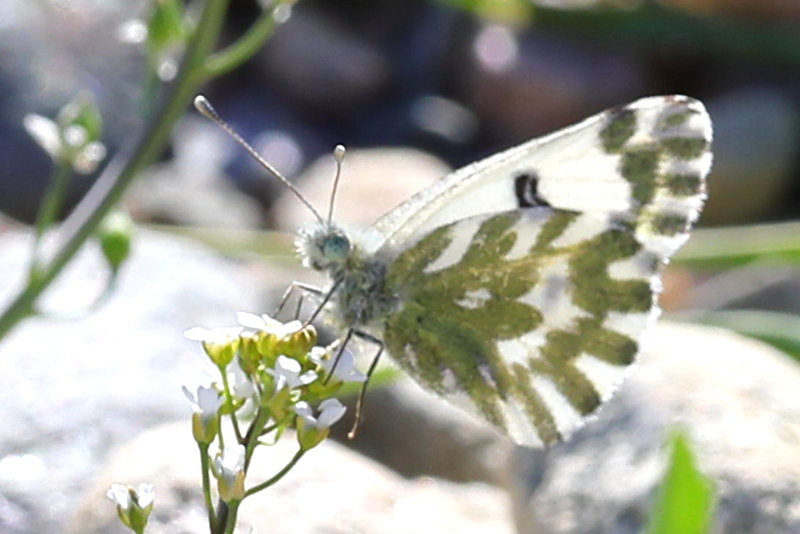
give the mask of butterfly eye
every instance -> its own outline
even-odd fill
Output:
[[[342,262],[346,260],[350,252],[350,242],[345,236],[339,235],[329,235],[324,241],[322,251],[325,258],[331,261],[338,262]]]

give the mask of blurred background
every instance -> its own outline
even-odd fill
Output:
[[[332,148],[342,142],[348,149],[336,218],[365,224],[448,171],[515,144],[571,124],[599,111],[649,95],[685,94],[704,101],[714,122],[714,165],[700,226],[667,275],[663,307],[697,321],[726,326],[769,342],[796,356],[800,353],[800,270],[800,225],[792,224],[800,212],[800,1],[783,0],[300,0],[261,50],[243,66],[202,89],[222,116],[320,207],[326,206],[333,174]],[[187,414],[177,388],[200,377],[198,349],[179,335],[193,325],[216,326],[232,323],[234,310],[268,311],[289,281],[299,277],[287,239],[272,241],[265,229],[291,232],[312,220],[310,214],[221,131],[190,109],[176,126],[168,152],[140,175],[122,202],[139,224],[133,256],[108,307],[78,322],[31,320],[16,329],[0,346],[0,398],[9,430],[0,433],[0,533],[46,532],[74,513],[71,492],[80,492],[111,444],[126,443],[134,432]],[[141,20],[150,6],[146,0],[1,0],[0,13],[0,304],[11,295],[26,267],[29,229],[48,183],[52,162],[22,127],[28,112],[52,117],[77,94],[89,92],[103,114],[103,141],[111,155],[125,146],[144,121],[148,90]],[[97,294],[104,266],[85,253],[48,297],[47,306],[67,310]],[[232,0],[222,39],[233,40],[249,27],[262,8],[257,0]],[[413,465],[374,436],[361,447],[372,457],[394,456],[394,469],[411,476],[436,467]],[[103,167],[71,182],[64,214],[76,205]],[[466,468],[458,480],[487,478]],[[160,69],[167,79],[175,66],[167,60]],[[47,506],[37,495],[46,480]],[[795,503],[800,493],[794,485],[787,498]]]
[[[787,219],[797,215],[798,123],[800,60],[800,3],[786,0],[592,1],[448,0],[306,0],[295,5],[290,19],[249,63],[204,89],[221,113],[281,171],[294,179],[339,142],[353,149],[380,147],[412,147],[434,156],[450,167],[458,167],[493,152],[569,124],[601,110],[645,95],[682,93],[704,100],[715,124],[715,162],[704,226]],[[47,179],[49,161],[22,129],[22,115],[33,112],[51,116],[77,93],[89,90],[101,108],[105,129],[103,139],[113,153],[141,120],[143,62],[134,21],[146,9],[146,2],[80,0],[68,2],[6,0],[1,8],[0,86],[4,96],[0,105],[0,210],[21,221],[32,221]],[[271,228],[280,223],[270,209],[281,191],[252,161],[190,111],[161,167],[146,174],[156,185],[138,190],[128,200],[140,220],[219,226]],[[203,186],[221,179],[251,208],[212,214],[202,208],[207,202],[194,196],[214,194]],[[236,37],[258,15],[256,1],[234,0],[226,34]],[[373,182],[415,181],[413,162],[408,169],[379,170]],[[89,179],[74,184],[73,202],[92,183]]]

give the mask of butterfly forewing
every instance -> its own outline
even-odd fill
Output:
[[[681,198],[678,209],[695,218],[702,206],[704,178],[711,166],[711,122],[701,102],[684,96],[660,96],[642,99],[626,106],[606,111],[565,129],[507,150],[458,170],[404,202],[379,220],[373,227],[386,239],[386,248],[403,248],[434,228],[472,216],[499,212],[537,204],[545,204],[560,209],[584,212],[638,214],[648,201],[661,200],[652,198],[653,192],[672,186]]]
[[[684,241],[701,208],[705,193],[704,180],[710,166],[711,124],[701,103],[684,97],[653,97],[604,113],[548,137],[530,142],[456,172],[407,202],[379,221],[377,229],[388,237],[384,250],[392,253],[385,288],[398,297],[399,307],[385,318],[383,335],[389,352],[419,383],[467,408],[523,444],[541,447],[564,439],[613,392],[637,354],[643,332],[657,316],[656,296],[660,288],[658,269]]]

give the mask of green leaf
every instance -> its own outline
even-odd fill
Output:
[[[687,437],[682,432],[675,432],[671,439],[671,452],[670,461],[659,491],[651,516],[647,534],[703,534],[709,532],[712,520],[713,504],[714,497],[712,485],[709,480],[698,471],[693,453],[691,452]]]
[[[155,0],[153,11],[148,21],[148,45],[152,53],[158,54],[167,47],[177,42],[182,41],[184,37],[183,16],[181,5],[178,0]]]
[[[690,240],[676,255],[673,261],[685,265],[698,268],[726,268],[744,265],[757,260],[762,264],[780,265],[785,264],[795,264],[800,262],[800,222],[781,223],[730,227],[696,229]]]

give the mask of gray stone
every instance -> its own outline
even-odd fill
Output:
[[[489,426],[423,389],[406,376],[389,385],[370,389],[367,394],[363,417],[355,439],[347,440],[347,431],[351,428],[354,411],[350,409],[344,424],[333,428],[332,435],[350,447],[374,459],[407,477],[429,475],[460,482],[478,481],[499,485],[504,484],[508,458],[513,446],[509,440],[499,435]],[[348,405],[352,408],[354,403],[352,399]]]
[[[439,159],[422,151],[408,148],[348,149],[343,165],[342,175],[337,194],[334,217],[335,222],[365,227],[395,206],[434,181],[448,173],[451,169]],[[333,155],[327,155],[312,163],[296,182],[301,191],[325,217],[327,213],[335,171]],[[273,208],[275,220],[279,228],[292,232],[314,221],[313,217],[291,192],[285,190]]]
[[[250,158],[219,128],[204,118],[188,116],[182,119],[177,126],[174,137],[172,160],[154,165],[143,172],[126,197],[126,204],[139,220],[222,229],[251,229],[259,226],[263,218],[262,210],[257,202],[235,186],[225,175],[223,168],[231,157]]]
[[[311,451],[276,485],[244,501],[240,509],[238,532],[244,533],[254,526],[258,532],[280,534],[353,533],[400,534],[424,532],[459,533],[512,533],[507,500],[502,490],[481,484],[455,484],[426,477],[413,480],[403,479],[388,469],[329,440]],[[147,533],[152,534],[173,534],[177,532],[203,532],[207,530],[202,502],[197,447],[192,441],[188,421],[155,429],[141,435],[114,454],[87,488],[69,533],[94,534],[125,533],[117,520],[114,508],[102,495],[111,483],[137,483],[147,481],[154,483],[156,494],[155,507]],[[272,477],[298,450],[293,435],[288,433],[273,447],[263,447],[257,451],[248,474],[248,484],[254,484]]]
[[[601,411],[597,419],[578,431],[571,440],[544,452],[519,448],[510,469],[511,489],[518,531],[528,534],[633,534],[641,532],[651,509],[653,495],[663,473],[666,453],[663,446],[672,428],[677,425],[687,431],[697,455],[700,469],[713,480],[717,494],[714,532],[722,534],[787,534],[800,532],[800,404],[796,401],[800,385],[800,368],[785,355],[761,343],[724,331],[707,327],[661,324],[652,333],[640,362],[617,395]]]

